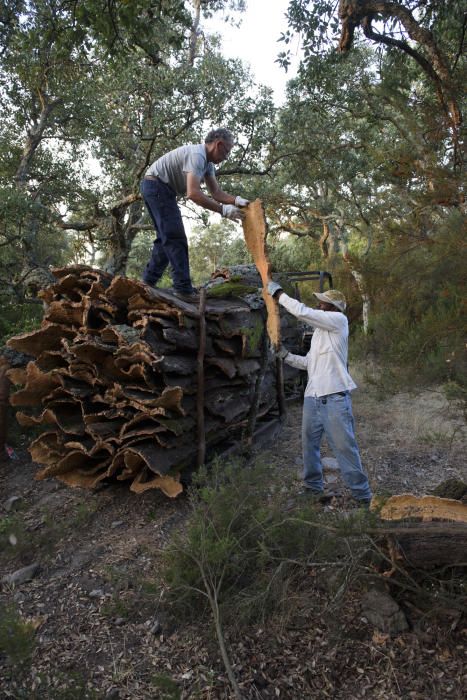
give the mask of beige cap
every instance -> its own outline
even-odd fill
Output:
[[[313,292],[314,296],[316,296],[318,300],[334,305],[339,311],[344,312],[346,308],[346,300],[344,294],[336,290],[332,289],[322,293]]]

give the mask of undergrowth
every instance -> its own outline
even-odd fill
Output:
[[[244,625],[264,620],[278,611],[287,615],[288,593],[298,578],[311,566],[332,567],[348,562],[349,545],[341,536],[355,536],[355,552],[361,549],[360,535],[374,516],[358,511],[344,521],[321,511],[307,501],[290,509],[290,495],[278,483],[270,468],[260,463],[249,467],[233,462],[227,466],[215,465],[209,474],[205,469],[197,474],[190,496],[192,511],[187,526],[174,536],[164,555],[164,574],[173,613],[184,620],[204,615],[214,601],[223,620],[240,630]]]
[[[11,668],[15,670],[15,674],[22,673],[29,667],[35,646],[35,642],[34,635],[35,631],[33,625],[23,619],[14,607],[8,607],[0,606],[0,656],[5,656]]]

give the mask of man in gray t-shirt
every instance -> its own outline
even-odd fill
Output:
[[[175,149],[162,156],[149,167],[142,182],[141,189],[143,199],[156,229],[157,237],[154,243],[151,257],[144,271],[143,280],[152,286],[156,286],[170,262],[174,289],[177,294],[189,298],[196,294],[191,282],[189,268],[188,245],[180,210],[177,204],[177,196],[185,196],[200,206],[233,220],[240,220],[245,216],[242,207],[249,205],[249,201],[239,196],[233,196],[221,190],[216,179],[214,165],[222,162],[227,158],[232,148],[234,140],[230,131],[220,128],[209,132],[204,144],[186,145]],[[202,184],[206,185],[211,196],[206,195],[201,189]]]

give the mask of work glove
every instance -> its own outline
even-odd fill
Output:
[[[235,206],[238,207],[246,207],[248,206],[250,202],[246,199],[241,197],[242,196],[236,196],[235,201]]]
[[[236,220],[241,221],[245,216],[244,212],[241,211],[237,206],[228,204],[224,204],[222,207],[222,217],[232,220]]]
[[[271,296],[275,296],[274,295],[277,291],[282,290],[282,289],[281,285],[276,282],[272,281],[269,281],[267,285],[267,290]]]
[[[282,344],[278,350],[277,349],[276,356],[278,357],[282,359],[282,360],[286,358],[289,353],[289,352]]]

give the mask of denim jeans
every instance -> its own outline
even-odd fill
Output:
[[[318,492],[323,491],[323,474],[320,453],[320,444],[324,433],[339,465],[344,482],[351,491],[354,498],[358,500],[371,498],[371,491],[366,474],[363,469],[354,432],[354,423],[350,394],[333,394],[323,397],[305,397],[303,409],[302,430],[302,439],[304,470],[303,476],[306,487]]]
[[[193,289],[190,277],[189,264],[188,245],[180,210],[177,204],[175,191],[160,180],[143,179],[141,186],[142,196],[155,228],[158,237],[154,240],[151,256],[143,275],[143,281],[156,286],[170,262],[173,285],[177,291],[187,293]]]

